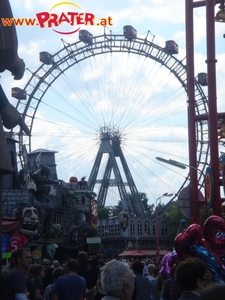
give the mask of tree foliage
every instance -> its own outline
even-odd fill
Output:
[[[107,219],[111,217],[117,216],[123,210],[124,210],[121,199],[119,200],[117,205],[115,206],[99,207],[98,205],[98,218],[101,219]],[[143,204],[145,210],[148,214],[149,218],[151,216],[154,210],[154,205],[149,205],[148,202],[149,199],[145,193],[139,193],[139,197],[141,200]],[[135,200],[131,194],[129,192],[127,195],[133,206],[135,204]]]
[[[183,216],[179,209],[176,200],[166,212],[164,212],[164,217],[169,218],[170,220],[170,233],[171,237],[175,238],[178,233],[178,232],[182,232],[184,228],[186,228],[190,225],[191,221]],[[183,223],[183,226],[181,226],[181,223]]]

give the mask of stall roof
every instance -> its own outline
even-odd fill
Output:
[[[118,255],[121,256],[152,256],[156,255],[156,250],[127,250],[129,251],[125,251]],[[168,253],[170,251],[164,250],[160,250],[160,255],[164,255]]]
[[[21,229],[22,225],[21,221],[16,219],[3,217],[2,220],[2,232],[4,233],[8,233],[16,231],[19,231]]]

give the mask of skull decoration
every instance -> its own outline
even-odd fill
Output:
[[[21,204],[18,208],[14,210],[13,214],[16,219],[21,219],[22,221],[22,227],[19,231],[25,235],[32,236],[34,236],[38,234],[39,220],[38,210],[34,207],[27,204]]]

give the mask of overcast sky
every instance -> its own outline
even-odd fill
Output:
[[[146,192],[151,203],[155,203],[155,199],[166,192],[175,194],[183,182],[187,172],[160,164],[156,161],[155,156],[173,159],[188,164],[188,152],[186,106],[186,94],[179,82],[171,76],[170,72],[158,63],[136,55],[122,54],[118,53],[114,55],[101,55],[86,60],[71,68],[57,79],[45,95],[37,111],[32,132],[32,151],[41,148],[59,151],[56,155],[56,162],[58,166],[58,178],[68,182],[71,176],[75,176],[79,179],[83,176],[89,176],[99,145],[98,131],[104,126],[113,126],[120,131],[122,138],[122,148],[129,167],[139,191]],[[180,61],[185,61],[185,0],[125,0],[121,1],[101,0],[90,0],[76,1],[66,5],[54,0],[47,1],[17,0],[11,2],[12,7],[15,18],[36,18],[37,13],[56,13],[60,14],[64,11],[86,12],[95,15],[96,21],[110,17],[111,23],[105,29],[106,34],[123,34],[123,25],[131,25],[137,30],[138,38],[146,38],[162,48],[167,40],[174,40],[179,46],[179,52],[176,56]],[[67,31],[76,30],[78,26],[63,26],[55,28],[40,28],[40,26],[18,26],[17,30],[19,42],[19,56],[24,59],[27,69],[22,80],[15,82],[8,72],[1,75],[1,81],[11,103],[17,103],[11,96],[11,88],[16,86],[24,88],[35,71],[40,67],[39,52],[46,51],[54,55],[58,51],[63,48],[63,43],[74,43],[79,41],[79,31],[73,34],[60,34],[52,30]],[[206,49],[205,8],[194,9],[195,39],[195,74],[206,71]],[[216,23],[217,86],[218,104],[218,111],[224,111],[224,91],[225,40],[223,36],[225,29],[224,23]],[[95,37],[104,33],[104,28],[100,26],[89,26],[81,25],[80,29],[88,29]],[[110,190],[110,198],[118,200],[116,188]],[[98,177],[100,180],[104,170],[104,162]],[[207,88],[203,89],[207,97]],[[214,11],[219,11],[217,6]]]

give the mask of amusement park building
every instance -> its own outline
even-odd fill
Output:
[[[96,208],[97,202],[95,199],[96,194],[89,190],[88,184],[83,177],[80,181],[75,178],[71,178],[71,183],[66,183],[58,179],[55,158],[56,151],[52,151],[43,149],[39,149],[28,154],[27,158],[29,163],[25,169],[18,171],[18,167],[16,161],[16,142],[12,137],[8,135],[7,140],[8,147],[11,155],[13,168],[13,174],[3,175],[3,217],[21,219],[21,226],[20,233],[26,236],[29,245],[34,253],[41,253],[37,258],[48,257],[51,259],[51,247],[56,244],[56,257],[63,260],[66,256],[75,257],[78,251],[83,250],[93,252],[100,256],[118,257],[124,250],[148,250],[149,255],[156,255],[156,220],[153,218],[142,219],[137,217],[127,218],[126,213],[122,211],[118,216],[109,219],[101,220],[97,219],[93,212]],[[166,250],[172,250],[173,243],[169,234],[170,230],[170,223],[168,219],[159,219],[159,226],[160,250],[163,255]]]

